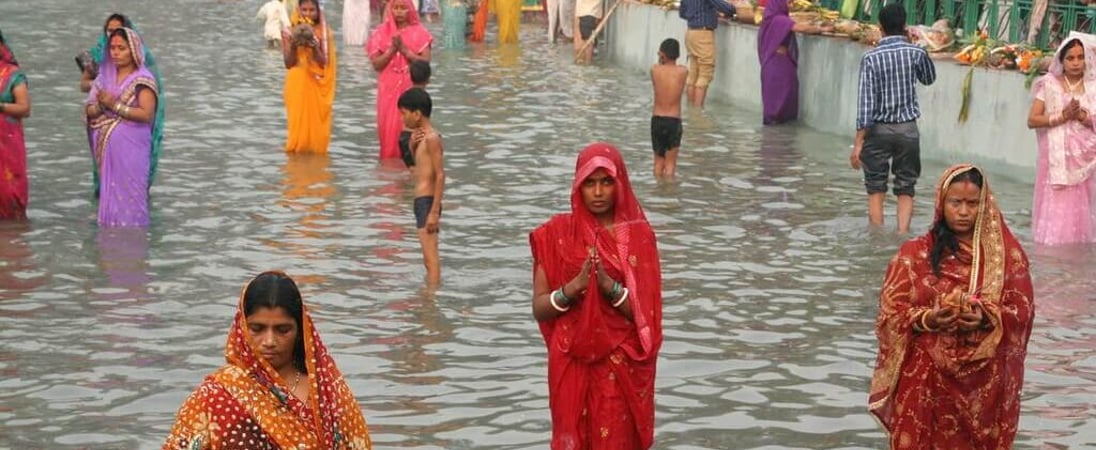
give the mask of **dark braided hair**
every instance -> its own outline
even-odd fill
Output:
[[[931,230],[933,238],[933,246],[930,253],[930,260],[933,272],[936,276],[940,276],[940,263],[945,255],[945,251],[955,254],[959,249],[959,242],[955,233],[947,224],[944,215],[941,215],[939,219],[935,222]],[[983,186],[983,177],[978,168],[972,168],[964,172],[955,175],[947,186],[943,186],[940,188],[946,191],[952,184],[965,181],[973,183],[981,189]]]

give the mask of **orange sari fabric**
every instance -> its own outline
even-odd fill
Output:
[[[313,28],[321,49],[327,56],[327,65],[321,65],[312,58],[312,49],[307,47],[297,47],[297,64],[287,71],[283,93],[283,98],[286,110],[288,134],[286,145],[286,152],[304,152],[327,153],[331,135],[334,99],[336,90],[337,58],[331,30],[326,24],[321,10],[320,21]],[[305,21],[299,13],[294,12],[291,20],[293,27]]]
[[[876,331],[880,346],[869,399],[869,408],[889,433],[891,449],[964,449],[997,450],[1010,448],[1017,431],[1026,351],[1034,317],[1034,296],[1026,254],[1007,227],[983,172],[982,200],[971,247],[962,245],[957,253],[946,252],[940,264],[940,276],[934,274],[930,261],[934,238],[931,233],[906,242],[890,262],[882,289]],[[989,330],[917,332],[912,328],[923,312],[931,309],[956,287],[979,298],[992,325]],[[948,169],[937,188],[936,219],[943,217],[943,193],[954,177],[974,167],[969,165],[960,165]]]
[[[366,424],[360,408],[351,391],[322,342],[308,311],[304,308],[302,329],[309,387],[309,399],[302,401],[291,395],[289,385],[251,346],[241,293],[238,311],[229,333],[225,355],[228,364],[207,377],[199,387],[183,404],[163,450],[273,449],[348,450],[371,450],[372,445]]]
[[[575,277],[581,269],[590,247],[595,245],[607,273],[628,288],[633,320],[615,310],[596,287],[596,275],[591,275],[585,296],[560,317],[539,323],[548,352],[548,383],[553,435],[551,445],[552,450],[644,449],[652,447],[654,432],[654,382],[657,356],[662,341],[661,318],[661,279],[659,258],[654,234],[631,188],[620,152],[606,144],[592,144],[579,155],[571,197],[572,213],[556,215],[529,235],[535,268],[543,268],[551,288],[556,289]],[[583,203],[580,187],[585,179],[598,168],[605,168],[615,180],[616,193],[613,232],[601,226]]]

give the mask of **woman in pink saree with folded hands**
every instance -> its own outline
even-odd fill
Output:
[[[366,50],[374,68],[378,72],[377,103],[377,134],[380,144],[380,159],[392,159],[401,157],[399,146],[399,136],[404,127],[397,104],[398,98],[412,86],[409,71],[410,62],[416,60],[430,61],[433,38],[429,31],[420,23],[419,16],[411,0],[389,0],[385,10],[383,22],[373,31],[366,45]]]
[[[1027,126],[1036,130],[1039,145],[1032,214],[1033,237],[1036,243],[1051,245],[1096,242],[1096,36],[1071,32],[1055,54],[1048,74],[1039,79],[1033,87],[1033,99]]]

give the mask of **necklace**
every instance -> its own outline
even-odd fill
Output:
[[[300,378],[300,371],[296,372],[295,381],[291,389],[291,393],[296,391],[297,388],[299,384]]]
[[[1078,91],[1078,88],[1083,86],[1083,77],[1079,79],[1075,84],[1070,80],[1068,76],[1062,76],[1065,80],[1070,92],[1074,92]]]

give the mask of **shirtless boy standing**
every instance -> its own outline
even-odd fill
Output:
[[[654,175],[656,179],[673,178],[676,171],[676,163],[683,131],[681,116],[681,101],[688,75],[688,68],[680,65],[676,62],[680,54],[680,45],[676,39],[668,38],[661,43],[658,55],[660,61],[651,67],[651,77],[654,93],[654,104],[651,122],[651,134],[654,153]]]
[[[443,149],[441,137],[431,125],[430,117],[432,109],[432,102],[428,93],[421,88],[414,87],[403,93],[398,100],[398,106],[405,126],[412,131],[411,147],[415,163],[411,168],[415,184],[415,195],[413,207],[427,275],[427,285],[436,286],[440,281],[440,265],[438,245],[438,234],[445,177],[443,165]]]

